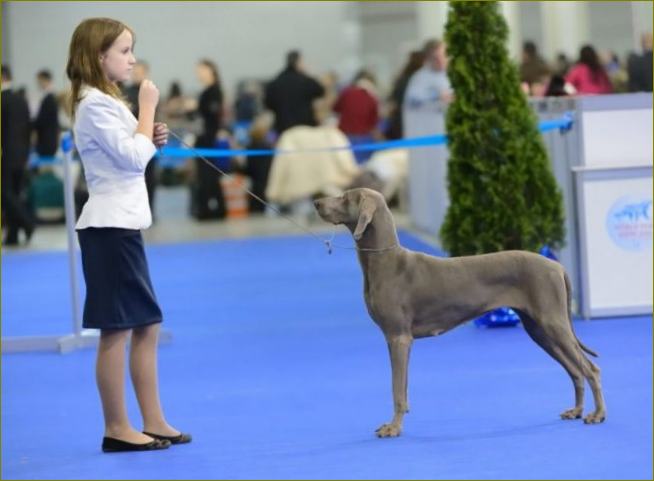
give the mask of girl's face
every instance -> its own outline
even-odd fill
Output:
[[[101,54],[100,59],[101,66],[108,79],[113,82],[123,82],[129,80],[133,68],[136,62],[132,49],[132,35],[128,30],[124,30],[116,39],[112,45],[107,50]]]

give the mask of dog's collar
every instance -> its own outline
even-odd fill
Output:
[[[350,246],[344,246],[338,245],[333,243],[333,235],[331,239],[322,239],[325,245],[329,254],[332,254],[333,248],[337,248],[351,250],[355,250],[361,252],[379,253],[388,251],[393,250],[400,247],[400,245],[396,244],[392,246],[383,248],[361,248],[357,246],[352,247]]]
[[[399,243],[394,245],[394,246],[383,248],[363,248],[355,247],[356,251],[363,252],[378,253],[392,250],[400,247]]]

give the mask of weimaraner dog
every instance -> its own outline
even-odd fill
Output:
[[[605,420],[606,412],[601,388],[600,369],[586,357],[582,351],[598,356],[577,339],[572,327],[570,306],[571,288],[567,275],[561,265],[542,256],[524,251],[509,251],[480,255],[450,258],[437,258],[400,247],[393,218],[381,194],[369,189],[347,190],[341,197],[332,197],[316,200],[315,205],[321,218],[334,224],[344,224],[352,233],[357,245],[358,255],[364,277],[364,295],[368,312],[386,336],[391,359],[394,414],[392,421],[379,427],[376,432],[379,437],[394,437],[400,435],[404,413],[408,412],[407,393],[408,360],[413,339],[439,335],[465,322],[501,306],[508,306],[518,312],[526,331],[535,342],[564,367],[572,379],[575,393],[575,407],[561,413],[561,419],[577,419],[582,417],[584,393],[584,378],[588,380],[594,397],[595,411],[583,418],[585,423],[599,423]]]

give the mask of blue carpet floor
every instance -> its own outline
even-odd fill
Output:
[[[174,340],[160,349],[161,396],[170,423],[194,435],[193,443],[157,453],[101,454],[102,420],[94,379],[94,350],[80,350],[67,355],[40,353],[2,355],[2,479],[487,479],[652,479],[652,317],[638,317],[575,322],[576,333],[585,344],[598,352],[609,416],[604,424],[588,426],[579,421],[560,421],[558,413],[573,404],[573,386],[563,370],[531,341],[522,328],[481,329],[469,323],[441,337],[416,341],[412,352],[409,391],[411,412],[406,416],[403,435],[396,439],[375,439],[373,431],[392,416],[389,360],[384,338],[368,316],[363,302],[361,276],[354,252],[337,250],[329,257],[319,243],[307,236],[229,241],[205,242],[149,247],[148,252],[154,284]],[[56,334],[70,332],[69,300],[66,255],[62,253],[33,254],[13,253],[2,257],[2,335]],[[429,247],[405,233],[400,237],[404,246],[433,253]],[[130,415],[137,428],[141,425],[134,396],[128,398]],[[592,408],[592,396],[587,388],[586,411]]]

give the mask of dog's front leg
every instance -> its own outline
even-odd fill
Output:
[[[392,421],[379,427],[376,431],[377,437],[396,437],[400,435],[402,427],[402,421],[405,413],[408,412],[407,392],[408,374],[408,366],[410,350],[413,338],[409,335],[402,335],[388,338],[388,344],[391,362],[392,372],[392,382],[394,406],[394,415]]]

